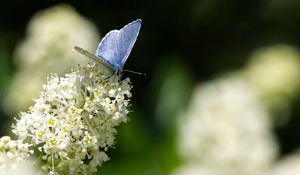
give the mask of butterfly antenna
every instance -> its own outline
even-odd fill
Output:
[[[123,72],[127,72],[135,74],[140,75],[146,76],[146,73],[143,73],[130,70],[123,70]]]

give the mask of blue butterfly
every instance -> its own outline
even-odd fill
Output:
[[[123,71],[123,67],[136,41],[141,27],[142,20],[138,18],[138,20],[132,22],[124,26],[122,29],[118,30],[113,30],[106,34],[101,41],[96,51],[96,54],[94,55],[84,49],[81,48],[76,46],[73,48],[76,50],[80,53],[94,60],[99,62],[108,68],[113,72],[116,73],[120,73]]]

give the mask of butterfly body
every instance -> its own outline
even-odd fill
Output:
[[[107,67],[113,71],[119,73],[123,71],[123,67],[135,43],[140,29],[142,20],[138,19],[138,20],[132,22],[124,26],[122,29],[118,30],[113,30],[106,34],[101,41],[96,51],[95,55],[94,55],[83,49],[79,47],[75,46],[75,50],[82,54],[99,62]]]

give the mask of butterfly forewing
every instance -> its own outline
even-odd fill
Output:
[[[123,67],[137,39],[141,25],[141,20],[137,20],[127,25],[120,30],[119,35],[118,49],[119,61],[122,67]]]

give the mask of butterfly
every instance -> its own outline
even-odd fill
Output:
[[[73,48],[80,53],[98,62],[99,62],[110,70],[115,73],[123,73],[123,67],[137,39],[141,27],[142,19],[137,20],[132,22],[126,25],[119,30],[113,30],[106,34],[100,42],[95,54],[96,55],[92,54],[86,50],[76,46]]]

